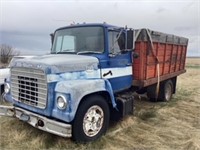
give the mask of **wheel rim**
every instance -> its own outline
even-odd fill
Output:
[[[104,113],[101,107],[100,107],[96,105],[95,105],[91,107],[87,110],[87,111],[84,117],[83,122],[83,128],[84,132],[87,136],[92,137],[98,134],[101,129],[103,125],[104,117]]]
[[[170,84],[167,84],[165,90],[165,97],[166,101],[169,101],[171,99],[172,93],[172,88]]]

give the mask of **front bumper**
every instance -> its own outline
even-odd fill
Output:
[[[34,127],[47,132],[64,137],[70,137],[72,136],[71,131],[71,125],[69,124],[64,123],[57,121],[49,119],[45,117],[20,108],[12,106],[4,106],[0,105],[0,116],[6,116],[15,117],[21,120],[26,122]]]

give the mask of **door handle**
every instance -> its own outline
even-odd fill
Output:
[[[112,77],[112,71],[111,70],[109,71],[108,72],[103,74],[103,78],[104,77],[110,74]]]

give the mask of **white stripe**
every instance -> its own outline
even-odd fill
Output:
[[[132,66],[128,66],[128,67],[112,68],[109,68],[101,69],[101,74],[102,78],[110,79],[111,78],[121,77],[129,75],[132,75]],[[109,74],[103,77],[103,75],[104,75],[109,72],[110,71],[112,72],[112,76],[111,74]]]
[[[53,82],[65,80],[72,80],[83,79],[87,79],[98,78],[98,79],[102,77],[103,78],[109,79],[112,78],[121,77],[129,75],[132,75],[132,66],[128,66],[128,67],[108,68],[95,70],[89,70],[77,72],[69,72],[58,74],[60,75],[54,74],[48,74],[47,77],[47,81],[48,83]],[[110,72],[112,73],[112,75],[107,73]],[[103,76],[104,75],[106,76]]]

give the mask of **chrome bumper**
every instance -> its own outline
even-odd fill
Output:
[[[4,106],[0,105],[0,116],[6,116],[15,117],[21,120],[26,122],[34,127],[47,132],[58,135],[64,137],[70,137],[72,136],[71,131],[71,126],[70,124],[66,124],[61,122],[52,120],[45,117],[31,112],[17,107],[11,106]]]

